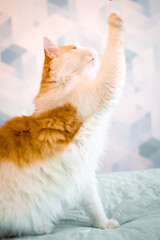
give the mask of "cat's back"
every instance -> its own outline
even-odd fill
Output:
[[[4,159],[8,161],[11,161],[20,166],[33,164],[33,162],[42,161],[49,157],[55,157],[56,153],[63,150],[72,140],[82,124],[81,120],[77,113],[76,109],[70,105],[66,105],[61,107],[44,112],[38,115],[25,116],[12,118],[3,125],[0,129],[0,160]]]
[[[20,143],[20,139],[23,146],[22,139],[25,139],[21,136],[29,132],[27,125],[28,125],[28,117],[24,117],[24,116],[22,117],[15,117],[9,120],[0,127],[0,160],[4,159],[9,160],[10,154],[12,151],[14,147],[15,151],[18,146],[19,148]]]

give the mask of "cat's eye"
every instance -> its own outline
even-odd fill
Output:
[[[77,49],[76,45],[75,47],[74,45],[73,49]]]

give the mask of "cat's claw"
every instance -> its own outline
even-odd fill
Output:
[[[111,228],[109,229],[113,228],[116,228],[120,226],[119,222],[117,220],[111,219],[107,221],[109,222],[107,223],[106,228]]]
[[[113,26],[116,27],[120,27],[120,29],[123,25],[123,21],[117,13],[111,13],[109,17],[108,18],[108,24]]]

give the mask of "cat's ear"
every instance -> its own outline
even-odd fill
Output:
[[[59,56],[59,52],[57,47],[46,37],[44,37],[43,40],[43,45],[45,53],[49,58],[53,58]]]

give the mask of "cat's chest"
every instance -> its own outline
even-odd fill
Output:
[[[100,156],[104,149],[105,140],[107,133],[107,128],[109,123],[109,119],[107,119],[104,113],[104,117],[96,117],[91,119],[83,125],[76,136],[74,140],[74,143],[77,144],[77,152],[78,152],[83,155],[84,160],[85,158],[90,162],[99,160],[97,158]]]
[[[64,152],[60,153],[57,157],[57,161],[59,161],[69,174],[71,176],[79,181],[83,178],[87,178],[90,174],[94,173],[98,165],[98,161],[104,149],[107,127],[108,124],[106,119],[104,115],[104,118],[93,118],[89,121],[83,124],[83,126],[82,126],[77,134],[74,139],[65,150]]]

